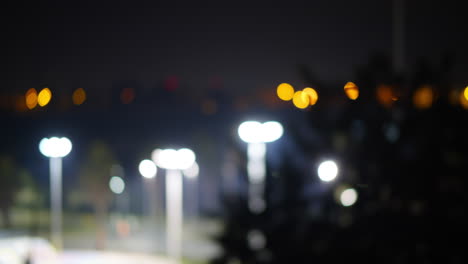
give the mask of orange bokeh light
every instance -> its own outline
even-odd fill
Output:
[[[348,98],[352,100],[356,100],[359,96],[359,89],[357,85],[355,83],[351,82],[347,82],[344,87],[344,90]]]
[[[426,85],[421,87],[416,90],[413,96],[413,104],[414,104],[416,108],[423,110],[423,109],[427,109],[431,107],[435,98],[434,92],[431,86]]]
[[[309,98],[309,104],[311,105],[315,105],[318,99],[318,94],[315,89],[308,87],[303,89],[303,93],[307,95]]]

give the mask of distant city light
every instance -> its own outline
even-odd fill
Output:
[[[42,107],[46,106],[50,101],[52,97],[52,94],[49,88],[43,88],[39,93],[37,100],[38,100],[38,104]]]
[[[118,194],[124,193],[123,192],[125,188],[125,184],[124,180],[120,177],[116,176],[112,176],[109,182],[109,187],[113,193]]]
[[[79,88],[74,91],[72,96],[72,100],[75,105],[80,105],[84,103],[86,99],[86,93],[83,88]]]
[[[201,110],[203,114],[208,115],[212,115],[216,113],[218,109],[218,105],[216,101],[212,99],[205,99],[201,104]]]
[[[39,149],[41,153],[45,156],[50,157],[63,157],[69,154],[72,149],[72,144],[70,140],[68,138],[64,137],[60,138],[56,137],[51,137],[53,138],[44,138],[40,141],[39,145]]]
[[[348,98],[352,100],[356,100],[359,96],[359,89],[357,85],[355,83],[351,82],[347,82],[344,87],[344,90]]]
[[[357,201],[358,195],[355,189],[351,188],[350,188],[343,191],[340,196],[340,201],[342,205],[346,207],[351,206]]]
[[[398,140],[400,133],[399,127],[394,123],[390,123],[384,127],[384,130],[385,136],[389,142],[395,143]]]
[[[316,103],[318,99],[318,95],[315,89],[308,87],[303,89],[303,93],[305,93],[309,98],[309,103],[311,106],[316,104]]]
[[[308,107],[310,103],[310,100],[308,95],[302,91],[296,91],[293,97],[293,103],[296,107],[300,109],[304,109]]]
[[[325,182],[329,182],[335,179],[338,173],[338,168],[337,164],[333,161],[332,160],[328,160],[321,163],[318,168],[318,175],[321,180]]]
[[[392,86],[386,85],[379,85],[377,88],[376,93],[376,97],[378,102],[385,107],[387,107],[387,108],[392,106],[394,102],[397,98],[394,94],[394,91]]]
[[[198,162],[194,162],[192,166],[187,169],[183,170],[183,174],[189,178],[193,179],[198,177],[199,173],[199,167],[197,163]]]
[[[421,87],[416,90],[413,96],[413,103],[415,107],[422,110],[430,108],[432,106],[434,99],[434,92],[431,86],[426,85]]]
[[[277,94],[280,99],[284,101],[289,101],[293,98],[294,94],[294,89],[290,84],[286,83],[281,83],[277,88]]]
[[[123,104],[128,104],[132,103],[135,98],[135,92],[133,88],[124,88],[121,93],[120,97]]]
[[[25,99],[26,105],[28,109],[32,109],[36,107],[38,103],[38,96],[37,92],[35,88],[30,88],[26,93]]]
[[[262,231],[256,230],[252,230],[248,232],[247,237],[247,241],[250,248],[250,249],[255,250],[259,250],[265,248],[266,244],[266,238]]]
[[[459,97],[459,99],[460,103],[463,108],[468,109],[468,86],[463,90],[465,91],[461,93]]]
[[[144,160],[142,160],[139,165],[139,171],[142,176],[146,178],[153,178],[156,176],[157,172],[157,168],[153,161],[146,159]]]

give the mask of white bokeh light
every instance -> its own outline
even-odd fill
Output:
[[[196,159],[195,153],[191,150],[187,148],[182,148],[184,149],[180,149],[177,151],[178,159],[178,168],[184,170],[190,168],[194,163]]]
[[[240,138],[244,141],[248,143],[256,143],[261,142],[261,136],[262,124],[256,121],[246,121],[241,124],[238,129],[238,134]]]
[[[40,141],[39,145],[39,149],[41,153],[45,156],[53,158],[59,158],[64,157],[70,153],[72,149],[72,144],[70,140],[68,138],[64,137],[60,138],[56,137],[51,137],[53,138],[44,138]]]
[[[278,122],[274,121],[270,121],[263,124],[262,125],[262,141],[265,142],[272,142],[278,140],[283,134],[283,129],[282,125]]]
[[[193,179],[198,177],[199,173],[199,167],[197,163],[198,162],[193,162],[192,166],[190,168],[183,170],[184,175],[188,177],[189,178]]]
[[[262,124],[262,123],[255,121],[246,121],[241,124],[238,129],[238,134],[241,139],[245,142],[249,143],[272,142],[278,140],[283,134],[283,129],[282,125],[278,122],[274,121],[269,121]]]
[[[248,232],[247,237],[248,244],[251,249],[255,250],[259,250],[265,248],[266,244],[266,238],[262,231],[256,230],[252,230]]]
[[[157,168],[153,161],[146,159],[144,160],[142,160],[139,165],[139,171],[142,176],[146,178],[153,178],[156,176],[157,172]]]
[[[350,188],[343,191],[340,196],[340,201],[342,205],[346,207],[351,206],[357,201],[358,195],[355,189],[351,188]]]
[[[124,190],[125,188],[125,184],[124,180],[120,177],[116,176],[112,176],[109,182],[109,187],[113,193],[117,194],[121,194]]]
[[[185,148],[177,150],[171,149],[166,149],[162,150],[158,149],[152,152],[152,156],[153,162],[158,166],[165,169],[171,169],[175,170],[177,169],[184,170],[190,168],[196,160],[196,156],[192,150]]]
[[[325,182],[329,182],[335,179],[338,174],[338,168],[337,164],[333,161],[332,160],[328,160],[321,163],[318,168],[318,175],[321,180]]]

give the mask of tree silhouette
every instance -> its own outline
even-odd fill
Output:
[[[106,230],[107,224],[106,220],[112,196],[108,186],[109,182],[112,164],[115,164],[115,159],[113,153],[106,143],[100,141],[95,141],[90,144],[86,158],[81,168],[79,177],[82,189],[87,195],[88,200],[94,209],[97,224],[96,241],[96,246],[99,250],[104,248],[107,234]]]
[[[2,216],[3,223],[6,228],[10,228],[11,226],[10,211],[15,199],[16,192],[17,192],[21,185],[18,175],[18,169],[14,160],[12,157],[6,155],[0,154],[0,209]]]

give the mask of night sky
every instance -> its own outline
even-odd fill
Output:
[[[392,1],[329,1],[283,1],[279,3],[237,3],[219,2],[203,3],[188,1],[149,1],[145,2],[123,1],[62,2],[58,1],[18,2],[4,4],[2,9],[3,43],[7,45],[3,50],[3,65],[6,78],[1,90],[22,92],[28,88],[48,84],[60,89],[74,89],[79,86],[88,89],[106,89],[118,80],[138,80],[144,88],[149,89],[169,76],[178,76],[182,89],[189,93],[202,91],[214,77],[221,81],[228,92],[237,94],[256,89],[270,89],[282,81],[301,83],[301,77],[297,70],[297,65],[307,65],[320,80],[342,82],[353,78],[357,66],[363,64],[375,53],[380,52],[390,55],[392,40]],[[423,57],[436,64],[443,55],[450,54],[455,58],[455,71],[459,76],[467,72],[468,50],[468,33],[465,14],[456,1],[406,1],[405,40],[405,59],[410,66],[419,58]]]

